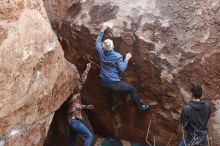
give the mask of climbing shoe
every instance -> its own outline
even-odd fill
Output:
[[[141,111],[145,111],[150,109],[151,107],[151,105],[145,103],[145,104],[142,105],[141,110]]]

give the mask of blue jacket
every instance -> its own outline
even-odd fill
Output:
[[[119,81],[121,80],[121,76],[122,72],[124,72],[127,67],[128,61],[126,58],[123,62],[123,57],[120,53],[113,51],[108,51],[110,52],[104,51],[104,49],[102,47],[102,39],[104,34],[103,32],[99,32],[96,42],[96,49],[97,49],[100,60],[100,68],[101,66],[100,76],[102,80],[102,81],[107,82],[112,82]]]

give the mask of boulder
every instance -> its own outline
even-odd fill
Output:
[[[63,48],[66,59],[72,63],[76,64],[78,70],[82,73],[84,65],[88,62],[92,62],[93,66],[86,85],[82,92],[83,102],[94,104],[97,108],[92,112],[87,113],[95,132],[102,137],[112,137],[142,143],[144,142],[147,134],[148,124],[151,122],[148,140],[152,142],[154,137],[157,145],[166,145],[169,141],[171,145],[177,145],[182,137],[181,128],[179,122],[179,117],[182,107],[186,102],[190,100],[190,88],[195,84],[200,84],[204,89],[204,99],[208,100],[214,109],[218,109],[213,115],[210,124],[210,138],[216,142],[212,145],[218,145],[220,140],[219,129],[219,88],[220,82],[219,78],[220,72],[219,64],[220,53],[219,48],[220,30],[220,2],[217,0],[196,0],[192,2],[191,0],[182,1],[170,0],[141,0],[137,1],[127,0],[95,0],[91,1],[87,0],[74,0],[69,7],[61,8],[64,5],[54,4],[56,7],[46,7],[50,20],[55,20],[57,17],[53,14],[57,11],[62,10],[62,17],[56,23],[58,27],[54,27]],[[148,103],[153,102],[159,103],[149,111],[141,114],[134,106],[130,98],[124,99],[120,96],[117,98],[121,104],[120,110],[114,113],[109,110],[110,109],[106,101],[106,96],[100,85],[99,75],[99,61],[95,46],[95,41],[98,33],[105,22],[111,24],[113,28],[106,30],[104,38],[110,38],[114,41],[115,49],[124,55],[128,52],[132,52],[133,56],[125,73],[122,79],[133,85],[138,89],[141,99]],[[55,0],[47,2],[55,3],[58,1]]]
[[[46,137],[48,129],[52,120],[54,113],[63,103],[68,97],[75,86],[79,78],[78,72],[75,66],[69,63],[64,57],[64,53],[58,40],[50,25],[50,23],[43,5],[43,1],[26,1],[28,0],[8,1],[4,0],[0,2],[0,57],[0,95],[1,99],[0,106],[0,137],[1,135],[0,145],[4,143],[9,146],[13,145],[20,146],[26,146],[35,145],[42,146]]]

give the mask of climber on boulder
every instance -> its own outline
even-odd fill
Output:
[[[144,111],[149,110],[151,106],[149,104],[143,103],[140,99],[136,89],[132,86],[122,81],[121,82],[121,77],[122,73],[126,70],[128,62],[132,56],[131,53],[127,53],[124,60],[122,55],[114,50],[114,45],[112,40],[108,39],[102,42],[102,40],[104,33],[108,26],[107,24],[103,24],[101,31],[101,33],[100,31],[96,40],[96,49],[97,49],[100,61],[100,66],[101,68],[100,73],[101,83],[103,87],[107,90],[107,97],[112,111],[114,111],[118,109],[119,108],[119,104],[114,100],[114,97],[115,93],[120,92],[124,92],[131,95],[132,100],[140,111]]]
[[[80,91],[87,77],[87,75],[91,67],[91,63],[87,64],[87,68],[86,69],[82,75],[80,81],[78,85],[74,90],[71,96],[68,100],[68,121],[70,129],[69,144],[71,146],[76,146],[76,140],[77,134],[81,134],[84,138],[84,146],[90,146],[92,141],[93,136],[91,132],[89,130],[82,122],[82,117],[81,110],[84,109],[92,109],[95,107],[92,105],[82,105],[81,102]]]

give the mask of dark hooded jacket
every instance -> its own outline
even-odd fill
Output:
[[[186,131],[187,129],[187,132],[207,131],[208,130],[207,125],[209,119],[211,114],[211,109],[208,103],[204,101],[190,101],[182,110],[181,119],[180,119],[183,126]]]

